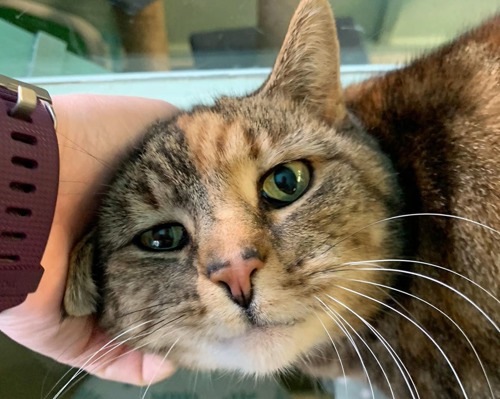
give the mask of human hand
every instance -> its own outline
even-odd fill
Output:
[[[61,319],[61,309],[65,288],[69,256],[73,247],[88,227],[97,204],[96,198],[111,175],[118,158],[142,136],[146,127],[158,120],[170,118],[176,111],[175,107],[162,101],[130,97],[86,95],[68,95],[54,98],[54,106],[58,121],[57,133],[60,157],[60,181],[54,218],[47,245],[41,263],[45,271],[37,291],[29,295],[24,303],[0,313],[0,330],[14,340],[35,351],[75,367],[82,367],[91,373],[106,379],[141,385],[160,380],[172,374],[174,370],[173,365],[154,355],[133,351],[122,345],[101,357],[110,347],[100,352],[86,365],[87,360],[111,340],[98,327],[93,317],[86,317]]]

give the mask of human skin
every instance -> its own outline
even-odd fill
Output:
[[[54,97],[54,107],[58,121],[57,130],[60,158],[60,178],[55,213],[47,245],[41,263],[45,271],[37,291],[29,295],[24,303],[0,313],[0,330],[12,339],[33,350],[58,361],[76,367],[84,366],[86,371],[103,378],[138,385],[143,385],[169,377],[175,370],[172,364],[160,357],[131,350],[123,345],[111,351],[94,363],[85,364],[87,359],[112,339],[100,330],[93,317],[61,318],[61,306],[64,294],[70,252],[91,224],[99,194],[103,189],[118,158],[141,137],[147,126],[158,120],[171,117],[176,111],[175,107],[162,101],[133,97],[86,95],[67,95]],[[93,357],[94,361],[107,351],[109,347]]]

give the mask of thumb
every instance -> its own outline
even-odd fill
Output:
[[[105,361],[99,368],[99,365],[92,367],[86,367],[87,371],[101,378],[108,380],[130,384],[141,386],[146,386],[167,378],[173,374],[176,370],[175,366],[163,356],[151,354],[145,354],[135,350],[129,350],[115,357],[110,361]]]
[[[144,356],[142,372],[144,383],[149,384],[156,383],[169,377],[176,371],[175,367],[171,362],[166,359],[166,356],[160,356],[152,354],[145,354]]]

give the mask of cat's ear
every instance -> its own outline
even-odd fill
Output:
[[[92,274],[92,267],[94,259],[94,232],[92,231],[85,236],[77,245],[73,250],[71,254],[66,289],[64,298],[63,309],[65,316],[86,316],[95,313],[97,308],[98,294],[98,290]]]
[[[346,112],[340,79],[340,59],[339,46],[334,18],[328,0],[302,0],[297,9],[292,19],[283,44],[270,76],[267,81],[258,92],[258,94],[271,95],[278,93],[286,96],[307,106],[320,117],[332,123],[343,119]]]

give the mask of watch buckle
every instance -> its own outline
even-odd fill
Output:
[[[16,80],[0,74],[0,87],[3,87],[12,92],[17,93],[17,100],[15,105],[10,111],[10,115],[17,118],[28,119],[37,106],[38,100],[43,104],[49,113],[53,122],[55,129],[57,123],[54,111],[52,105],[52,100],[48,92],[44,89],[40,87]]]

